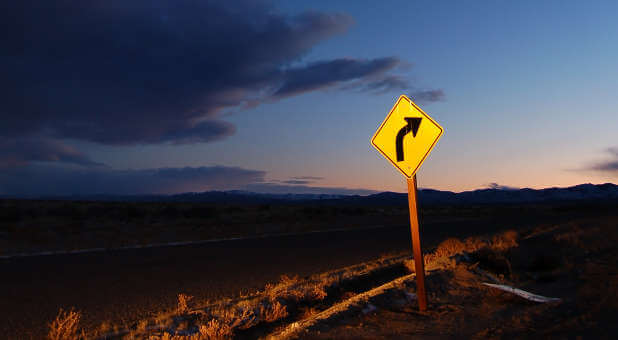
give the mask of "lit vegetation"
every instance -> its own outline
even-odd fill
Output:
[[[65,311],[61,309],[55,320],[50,323],[49,328],[48,338],[51,340],[76,340],[84,336],[79,333],[78,325],[82,314],[73,310]]]

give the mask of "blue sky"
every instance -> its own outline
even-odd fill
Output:
[[[74,81],[55,92],[53,101],[45,91],[29,91],[31,82],[50,81],[63,75],[45,71],[26,77],[16,72],[14,76],[27,102],[45,102],[46,106],[32,106],[42,112],[33,119],[55,115],[68,124],[42,123],[15,136],[16,127],[0,133],[0,194],[38,193],[36,187],[24,192],[7,182],[24,181],[13,174],[28,168],[44,183],[56,181],[64,186],[51,186],[47,193],[75,193],[65,187],[81,186],[78,182],[45,177],[45,171],[33,171],[36,166],[79,171],[86,182],[89,174],[119,178],[126,173],[170,168],[211,169],[215,166],[224,173],[217,181],[210,180],[213,170],[196,181],[195,171],[176,186],[144,183],[136,192],[169,192],[226,189],[303,192],[355,192],[348,189],[405,191],[405,182],[401,175],[370,146],[369,140],[400,94],[437,93],[445,95],[417,103],[446,129],[444,135],[418,174],[420,186],[457,191],[476,189],[494,182],[509,186],[534,188],[615,181],[618,176],[618,108],[618,40],[617,3],[612,1],[579,2],[575,1],[480,1],[476,2],[394,1],[383,7],[372,1],[276,1],[263,7],[238,10],[234,19],[269,28],[266,18],[276,17],[292,27],[310,22],[306,33],[267,45],[290,55],[284,59],[275,53],[245,57],[266,60],[267,64],[246,63],[249,75],[267,65],[274,70],[294,70],[278,77],[244,86],[240,93],[237,84],[250,78],[233,73],[198,72],[193,68],[183,77],[184,68],[170,66],[175,72],[156,79],[149,68],[140,68],[130,81],[113,78],[128,88],[145,85],[143,92],[110,90],[99,84],[108,76],[84,74],[87,67],[67,70],[81,83],[79,90]],[[200,50],[200,42],[190,45],[213,65],[222,65],[217,55],[235,57],[235,45],[261,52],[259,38],[249,39],[238,22],[210,24],[231,34],[209,37],[210,42]],[[164,61],[156,66],[194,62],[186,44],[168,40],[141,48],[136,54],[147,60],[153,52]],[[153,10],[137,6],[127,13],[106,8],[89,8],[95,15],[104,10],[107,16],[128,15],[126,30],[133,31],[133,19]],[[113,69],[135,70],[137,64],[126,61],[130,54],[121,47],[106,59],[119,60]],[[166,1],[159,1],[161,23],[189,15],[182,9],[166,9]],[[199,115],[191,116],[191,125],[174,117],[184,117],[203,104],[207,125],[194,125]],[[20,109],[7,105],[1,114],[19,126]],[[227,100],[210,99],[220,83],[233,84],[233,89],[220,95]],[[142,95],[153,81],[157,88],[143,100],[134,100],[130,95]],[[74,117],[83,113],[89,107],[93,127]],[[89,50],[66,47],[68,60]],[[208,17],[208,8],[197,8],[190,18],[194,18]],[[239,179],[238,168],[247,172],[246,180],[225,179],[225,175]],[[389,86],[371,91],[370,87],[380,81],[388,81]],[[129,180],[118,180],[101,182],[122,186]],[[296,180],[302,187],[285,182],[307,176],[316,178]],[[159,125],[168,122],[179,128],[166,130]],[[192,27],[186,25],[183,37],[190,36]],[[144,31],[162,27],[146,23]],[[19,155],[17,145],[29,145]],[[261,94],[271,86],[275,94]],[[90,86],[97,91],[85,92],[83,86]],[[325,66],[315,72],[311,65]],[[62,37],[74,33],[62,31]],[[109,35],[112,41],[120,35]]]

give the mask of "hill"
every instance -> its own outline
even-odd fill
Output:
[[[366,196],[352,195],[308,194],[272,194],[233,190],[231,191],[210,191],[198,193],[193,192],[170,195],[98,195],[35,197],[37,199],[89,201],[151,202],[193,202],[235,204],[308,203],[331,204],[396,205],[407,204],[407,193],[385,192]],[[419,202],[424,205],[458,204],[507,204],[552,202],[569,201],[618,200],[618,185],[610,183],[596,185],[592,184],[584,184],[563,188],[530,189],[492,188],[460,192],[443,191],[431,189],[419,189]],[[6,198],[21,198],[19,197],[2,197]]]

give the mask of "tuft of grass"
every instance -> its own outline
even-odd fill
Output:
[[[404,260],[403,265],[404,263],[405,268],[411,273],[415,273],[416,271],[415,264],[413,259],[408,259],[410,260]]]
[[[304,306],[300,308],[299,318],[301,319],[305,319],[313,316],[314,315],[319,313],[320,311],[318,308]]]
[[[146,332],[148,326],[148,322],[147,320],[143,320],[139,322],[136,329],[138,333],[139,332]]]
[[[517,247],[518,233],[512,230],[509,230],[495,235],[488,241],[478,237],[470,237],[462,241],[455,238],[450,238],[445,240],[440,243],[434,252],[423,255],[425,270],[449,269],[455,266],[456,262],[453,256],[459,254],[467,253],[490,254],[495,257],[505,258],[500,254],[511,248]],[[409,259],[402,262],[409,272],[415,273],[415,264],[413,259]],[[506,273],[510,273],[510,263],[507,267]]]
[[[282,274],[280,278],[280,283],[283,285],[290,285],[295,284],[299,282],[299,278],[298,275],[289,276],[285,274]]]
[[[325,291],[324,286],[317,285],[313,285],[313,286],[307,289],[306,292],[304,299],[310,301],[320,301],[324,300],[327,296],[327,292]]]
[[[269,304],[265,304],[261,306],[260,311],[260,317],[263,321],[268,323],[276,321],[284,318],[288,316],[287,306],[283,305],[277,301],[273,301]]]
[[[199,330],[199,335],[205,339],[213,340],[218,339],[228,339],[233,336],[233,332],[230,326],[223,322],[221,322],[216,319],[212,319],[207,323],[203,325],[200,325]]]
[[[79,321],[81,317],[81,313],[73,310],[65,311],[61,308],[55,320],[49,324],[48,340],[76,340],[80,338],[80,334],[78,334],[78,327]]]
[[[297,302],[302,301],[322,301],[327,295],[325,288],[331,282],[323,281],[312,283],[305,283],[300,281],[297,276],[289,277],[285,275],[282,275],[278,284],[267,284],[265,287],[264,293],[270,301],[280,300]]]
[[[193,301],[193,296],[188,295],[181,293],[179,294],[178,295],[178,302],[177,313],[182,315],[188,313],[190,310],[190,306],[192,299]]]
[[[463,252],[466,248],[463,242],[456,238],[448,238],[440,243],[434,253],[435,257],[449,257]]]
[[[512,230],[508,230],[500,234],[493,236],[491,242],[491,248],[498,251],[504,251],[514,247],[518,246],[517,239],[518,241],[518,233]]]
[[[305,313],[311,315],[319,311],[314,307],[327,297],[327,290],[337,286],[348,280],[352,280],[385,267],[399,265],[406,255],[402,255],[395,257],[382,257],[376,260],[315,275],[301,280],[296,276],[282,275],[277,283],[267,284],[263,290],[248,294],[244,293],[237,299],[223,299],[219,301],[204,303],[195,303],[192,296],[184,294],[178,294],[178,305],[176,310],[164,313],[160,313],[149,321],[140,322],[125,333],[127,337],[174,340],[201,340],[231,338],[236,331],[249,329],[263,323],[272,323],[288,317],[299,308],[305,308]]]
[[[467,252],[475,252],[479,250],[488,246],[488,242],[478,237],[469,237],[464,240],[464,245]]]

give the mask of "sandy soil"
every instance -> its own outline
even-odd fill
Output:
[[[460,257],[459,262],[451,268],[431,272],[426,283],[429,295],[429,310],[419,313],[416,302],[407,298],[405,293],[415,293],[415,284],[413,280],[374,298],[367,304],[314,326],[296,337],[304,339],[385,339],[408,338],[438,339],[451,338],[569,338],[614,339],[618,334],[618,237],[618,221],[614,219],[598,219],[537,228],[521,233],[517,247],[501,252],[481,252],[471,254],[467,261]],[[562,298],[561,302],[537,303],[482,285],[481,282],[492,282],[490,278],[482,273],[491,273],[500,282],[540,295]]]

